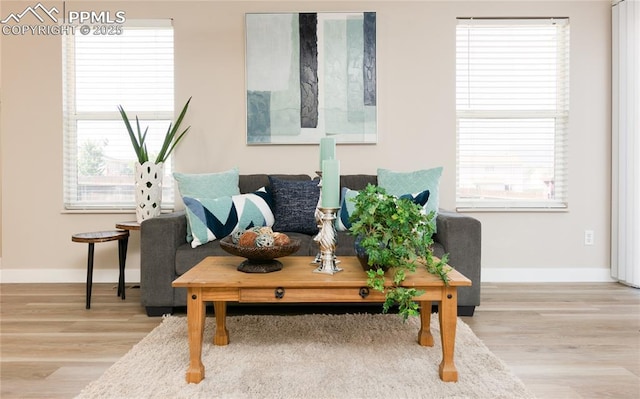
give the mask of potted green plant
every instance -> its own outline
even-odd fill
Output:
[[[162,178],[164,170],[164,163],[180,141],[188,131],[190,126],[180,132],[180,126],[189,106],[191,98],[189,98],[174,124],[170,123],[164,138],[163,143],[154,161],[150,160],[146,142],[148,127],[142,131],[138,117],[135,118],[136,132],[133,128],[128,116],[120,104],[118,108],[128,133],[138,161],[135,166],[135,176],[136,218],[139,223],[146,219],[159,215],[161,210],[162,184]]]
[[[398,305],[398,312],[405,320],[410,316],[419,315],[419,305],[412,299],[424,293],[413,288],[406,288],[401,286],[408,272],[414,272],[419,265],[426,267],[429,272],[438,276],[447,284],[450,268],[447,264],[447,254],[440,259],[434,257],[431,247],[433,243],[432,236],[435,230],[435,216],[433,212],[427,214],[421,206],[406,198],[399,198],[389,194],[381,187],[369,184],[365,189],[359,192],[353,200],[355,207],[350,217],[351,225],[349,233],[356,237],[356,251],[367,273],[369,287],[385,294],[383,309],[385,313],[394,305]],[[391,286],[385,286],[385,273],[387,269],[391,274]]]

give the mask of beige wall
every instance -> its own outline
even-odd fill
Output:
[[[560,213],[473,213],[483,223],[483,273],[487,280],[575,280],[604,279],[608,275],[610,242],[610,2],[604,0],[575,2],[519,1],[495,2],[472,1],[348,2],[303,1],[299,2],[167,2],[85,3],[66,1],[66,9],[125,9],[128,18],[174,18],[176,103],[181,104],[190,96],[194,96],[187,121],[193,128],[176,153],[176,170],[187,172],[221,171],[237,165],[242,173],[297,172],[313,174],[319,153],[316,146],[245,146],[244,13],[276,11],[377,11],[379,141],[377,145],[340,145],[337,150],[343,173],[375,173],[378,166],[402,171],[444,165],[441,187],[441,207],[455,208],[455,18],[459,16],[523,17],[536,16],[570,17],[571,29],[570,212]],[[118,221],[134,219],[133,214],[71,214],[62,212],[62,137],[61,46],[59,37],[2,36],[1,100],[2,164],[2,281],[26,279],[24,275],[33,275],[32,279],[82,281],[86,259],[86,248],[69,240],[74,232],[109,229]],[[115,243],[97,245],[97,266],[106,278],[115,281],[117,260]],[[137,232],[133,235],[128,266],[134,274],[139,261]],[[595,230],[595,246],[583,245],[584,229]],[[27,3],[3,2],[3,17],[12,6],[20,11]]]

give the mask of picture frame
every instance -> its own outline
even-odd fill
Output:
[[[377,83],[376,12],[308,12],[304,13],[245,13],[246,31],[246,141],[248,145],[281,144],[318,144],[321,137],[335,137],[337,143],[377,143]]]

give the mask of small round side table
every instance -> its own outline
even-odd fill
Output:
[[[140,225],[141,224],[136,221],[129,221],[125,222],[120,222],[116,223],[115,227],[118,229],[134,231],[139,231],[140,229]]]
[[[100,231],[96,232],[80,233],[72,235],[72,242],[89,243],[88,252],[86,295],[86,309],[90,309],[93,271],[94,249],[95,243],[114,241],[118,240],[119,260],[119,278],[117,295],[123,300],[125,299],[124,284],[124,273],[126,257],[126,253],[129,235],[129,231],[125,230],[114,230],[110,231]]]

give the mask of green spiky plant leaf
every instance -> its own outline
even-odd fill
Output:
[[[181,112],[178,118],[174,124],[170,124],[165,135],[162,146],[154,162],[157,163],[165,162],[180,141],[190,129],[190,126],[179,133],[180,126],[187,111],[191,100],[191,96],[183,107]],[[118,109],[122,118],[130,138],[136,156],[140,164],[149,161],[149,156],[146,143],[148,128],[147,126],[143,132],[141,128],[138,117],[136,115],[136,131],[134,131],[129,118],[122,106],[119,104]]]

